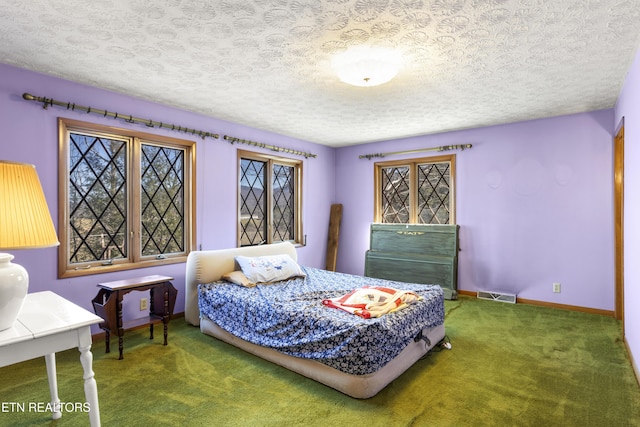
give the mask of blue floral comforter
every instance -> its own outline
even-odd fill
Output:
[[[302,267],[306,274],[306,278],[295,278],[272,284],[246,288],[224,281],[199,285],[199,311],[222,328],[241,339],[263,346],[272,348],[289,355],[302,358],[313,359],[346,373],[358,375],[373,373],[397,356],[413,339],[421,329],[444,324],[444,299],[442,289],[436,285],[411,284],[338,273],[307,267]],[[423,299],[403,309],[378,318],[366,319],[322,304],[322,299],[339,297],[352,290],[365,286],[384,286],[417,292]]]

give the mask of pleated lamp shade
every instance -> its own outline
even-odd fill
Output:
[[[35,167],[29,164],[0,161],[0,249],[24,249],[57,246],[59,242],[41,185]]]

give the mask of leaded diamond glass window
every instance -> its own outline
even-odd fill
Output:
[[[262,161],[246,159],[241,159],[241,166],[240,193],[241,205],[240,210],[241,246],[248,246],[261,244],[266,242],[267,230],[266,214],[267,210],[267,201],[265,188],[267,163]]]
[[[294,198],[295,194],[294,180],[295,176],[295,167],[278,164],[274,164],[273,169],[273,198],[274,202],[273,207],[274,241],[287,241],[294,240],[295,220],[295,202]]]
[[[69,259],[75,263],[127,257],[127,192],[125,171],[127,167],[126,158],[126,149],[127,141],[100,136],[72,133],[69,138],[69,150],[71,167],[69,173],[68,187],[69,201]]]
[[[382,168],[382,223],[408,223],[410,218],[410,191],[410,169],[407,165],[406,166],[392,167]]]
[[[453,193],[453,176],[455,155],[400,161],[384,162],[376,163],[376,202],[374,216],[376,222],[408,224],[450,224],[455,222],[454,216]]]
[[[239,151],[239,172],[240,190],[239,201],[239,246],[246,246],[257,245],[282,241],[291,241],[297,243],[302,243],[300,208],[301,202],[300,181],[302,162],[288,159],[244,151]]]
[[[142,144],[141,171],[141,243],[143,256],[183,252],[185,243],[184,238],[184,151],[179,149]]]
[[[418,223],[423,224],[449,224],[450,206],[450,166],[449,162],[435,163],[421,164],[417,166],[418,182]]]
[[[193,195],[195,143],[138,132],[64,119],[60,119],[60,181],[66,182],[60,195],[61,211],[67,220],[60,220],[59,277],[68,277],[175,262],[183,262],[194,244],[194,226],[192,218],[196,202]]]

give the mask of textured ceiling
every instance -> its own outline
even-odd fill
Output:
[[[193,0],[3,0],[0,4],[0,62],[128,94],[226,120],[330,146],[338,146],[587,111],[613,107],[640,40],[640,0],[241,0],[225,1]],[[331,68],[331,56],[360,44],[393,47],[402,54],[403,68],[394,80],[378,87],[351,87],[339,81]]]

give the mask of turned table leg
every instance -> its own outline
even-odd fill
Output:
[[[83,368],[83,373],[85,397],[88,407],[90,422],[91,427],[100,427],[100,415],[98,399],[97,385],[92,368],[93,356],[90,350],[91,346],[91,337],[90,328],[80,331],[80,344],[78,348],[80,352],[80,361]]]
[[[52,414],[52,418],[55,420],[60,419],[62,415],[60,409],[60,400],[58,396],[57,378],[56,369],[56,364],[55,353],[45,355],[45,359],[47,372],[50,391],[51,396]]]
[[[117,330],[119,351],[119,360],[123,360],[123,352],[124,330],[122,312],[122,299],[123,295],[118,291],[116,291],[117,298],[116,301]]]

